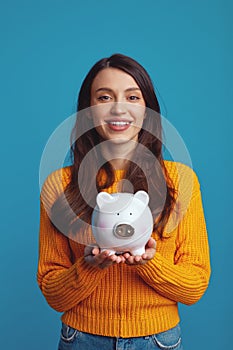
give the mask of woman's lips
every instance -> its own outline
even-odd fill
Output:
[[[130,126],[132,122],[130,121],[118,121],[112,120],[114,121],[106,121],[107,124],[110,129],[116,131],[123,131],[127,130]]]

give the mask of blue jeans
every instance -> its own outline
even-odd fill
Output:
[[[130,338],[112,337],[108,337],[102,336],[81,332],[75,329],[64,324],[62,324],[62,328],[58,350],[95,350],[99,349],[104,350],[156,350],[182,350],[183,348],[181,342],[181,332],[179,324],[175,327],[167,331],[161,333],[155,334],[149,336]]]

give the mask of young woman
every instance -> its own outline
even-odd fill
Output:
[[[144,68],[134,60],[124,55],[115,54],[96,63],[86,76],[79,93],[77,118],[72,135],[72,146],[73,162],[72,166],[60,169],[51,174],[44,183],[41,195],[40,247],[38,273],[38,283],[49,305],[56,310],[63,313],[59,350],[68,349],[182,349],[181,332],[179,324],[178,302],[190,305],[198,301],[206,290],[210,275],[209,251],[199,183],[195,173],[188,167],[179,163],[164,160],[162,154],[162,133],[160,109],[151,80]],[[104,191],[111,192],[129,191],[146,190],[150,197],[149,205],[154,217],[154,229],[142,256],[133,256],[127,252],[109,255],[109,250],[101,252],[99,248],[88,243],[91,236],[91,218],[97,192]]]

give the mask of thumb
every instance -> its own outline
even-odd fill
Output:
[[[151,248],[155,249],[156,247],[156,243],[155,238],[154,240],[151,236],[147,244],[148,249],[149,248]]]

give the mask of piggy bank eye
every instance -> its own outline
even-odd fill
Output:
[[[119,215],[119,213],[116,213],[116,215]]]
[[[129,214],[132,215],[132,213]]]

